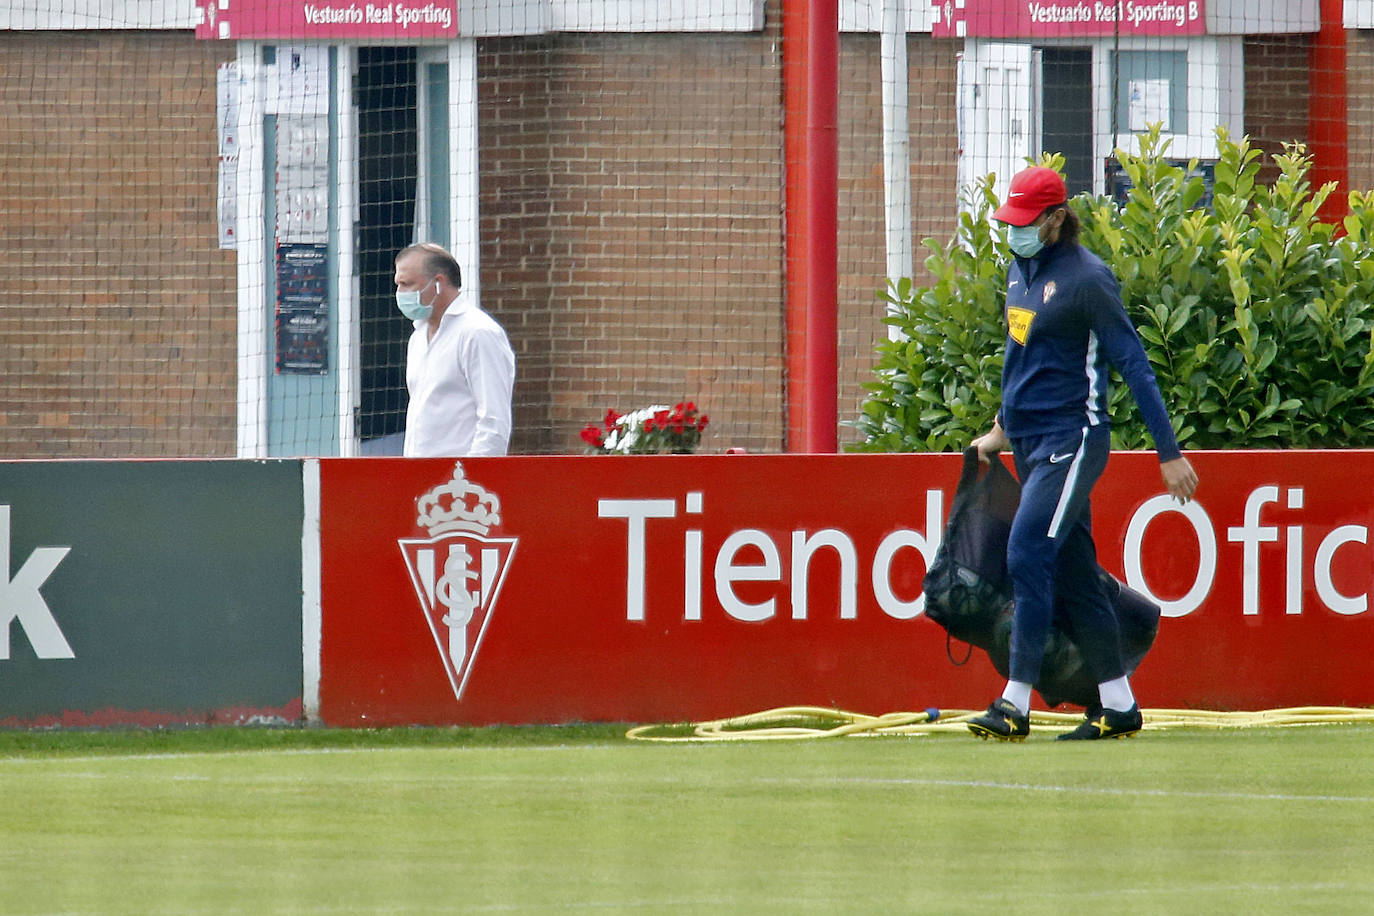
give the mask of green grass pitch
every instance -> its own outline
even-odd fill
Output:
[[[0,734],[0,914],[799,913],[1368,913],[1374,904],[1374,728],[1350,726],[1147,732],[1137,739],[1065,745],[1040,734],[1017,746],[952,735],[670,745],[626,741],[617,727],[352,732],[269,730],[64,735]]]

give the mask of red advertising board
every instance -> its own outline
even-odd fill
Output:
[[[1130,36],[1188,36],[1206,34],[1204,0],[932,0],[935,11],[932,33],[934,37],[1020,38]]]
[[[579,721],[683,721],[745,713],[780,705],[811,704],[876,713],[929,707],[982,708],[1003,684],[980,650],[962,667],[950,663],[967,651],[922,615],[921,580],[948,510],[961,459],[956,455],[533,457],[470,459],[327,459],[320,461],[322,594],[320,712],[328,725],[545,723]],[[1374,704],[1369,658],[1374,642],[1374,558],[1371,554],[1374,494],[1356,484],[1374,473],[1372,452],[1192,453],[1203,482],[1197,500],[1185,509],[1163,497],[1154,454],[1117,453],[1094,494],[1094,527],[1103,566],[1160,601],[1166,611],[1158,639],[1133,680],[1146,707],[1252,708]]]
[[[404,0],[400,3],[381,0],[195,0],[201,16],[195,36],[202,39],[302,40],[321,39],[398,39],[413,40],[457,37],[458,33],[458,16],[455,0]]]

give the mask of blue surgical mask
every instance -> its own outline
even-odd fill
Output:
[[[1009,226],[1008,231],[1008,244],[1013,253],[1020,257],[1031,258],[1038,254],[1044,247],[1044,243],[1040,237],[1040,227],[1036,225],[1028,225],[1026,226]]]
[[[433,303],[426,305],[422,304],[421,297],[421,291],[417,290],[403,291],[398,290],[395,295],[397,307],[404,316],[412,321],[428,319],[433,314]]]

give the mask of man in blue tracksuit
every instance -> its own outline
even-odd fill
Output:
[[[1019,172],[1012,180],[1007,200],[992,217],[1008,225],[1008,240],[1016,259],[1009,267],[1005,314],[1008,326],[1002,385],[1002,406],[991,431],[973,442],[985,462],[1010,444],[1023,491],[1009,539],[1007,563],[1013,586],[1014,610],[1009,679],[1002,696],[967,726],[976,736],[1019,741],[1028,734],[1031,687],[1037,681],[1057,599],[1067,612],[1076,643],[1099,686],[1100,708],[1091,708],[1083,723],[1060,739],[1092,739],[1133,735],[1142,727],[1141,716],[1122,663],[1117,619],[1099,580],[1090,523],[1090,493],[1109,458],[1108,372],[1114,366],[1130,389],[1156,445],[1164,484],[1171,495],[1185,503],[1195,492],[1198,477],[1180,451],[1148,359],[1122,305],[1117,281],[1102,260],[1078,244],[1078,220],[1067,202],[1065,182],[1055,170],[1036,167]]]

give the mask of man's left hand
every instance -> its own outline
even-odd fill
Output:
[[[1198,477],[1191,464],[1186,457],[1181,457],[1164,462],[1160,465],[1162,477],[1168,492],[1172,496],[1181,504],[1185,504],[1191,500],[1196,490],[1198,483]]]

